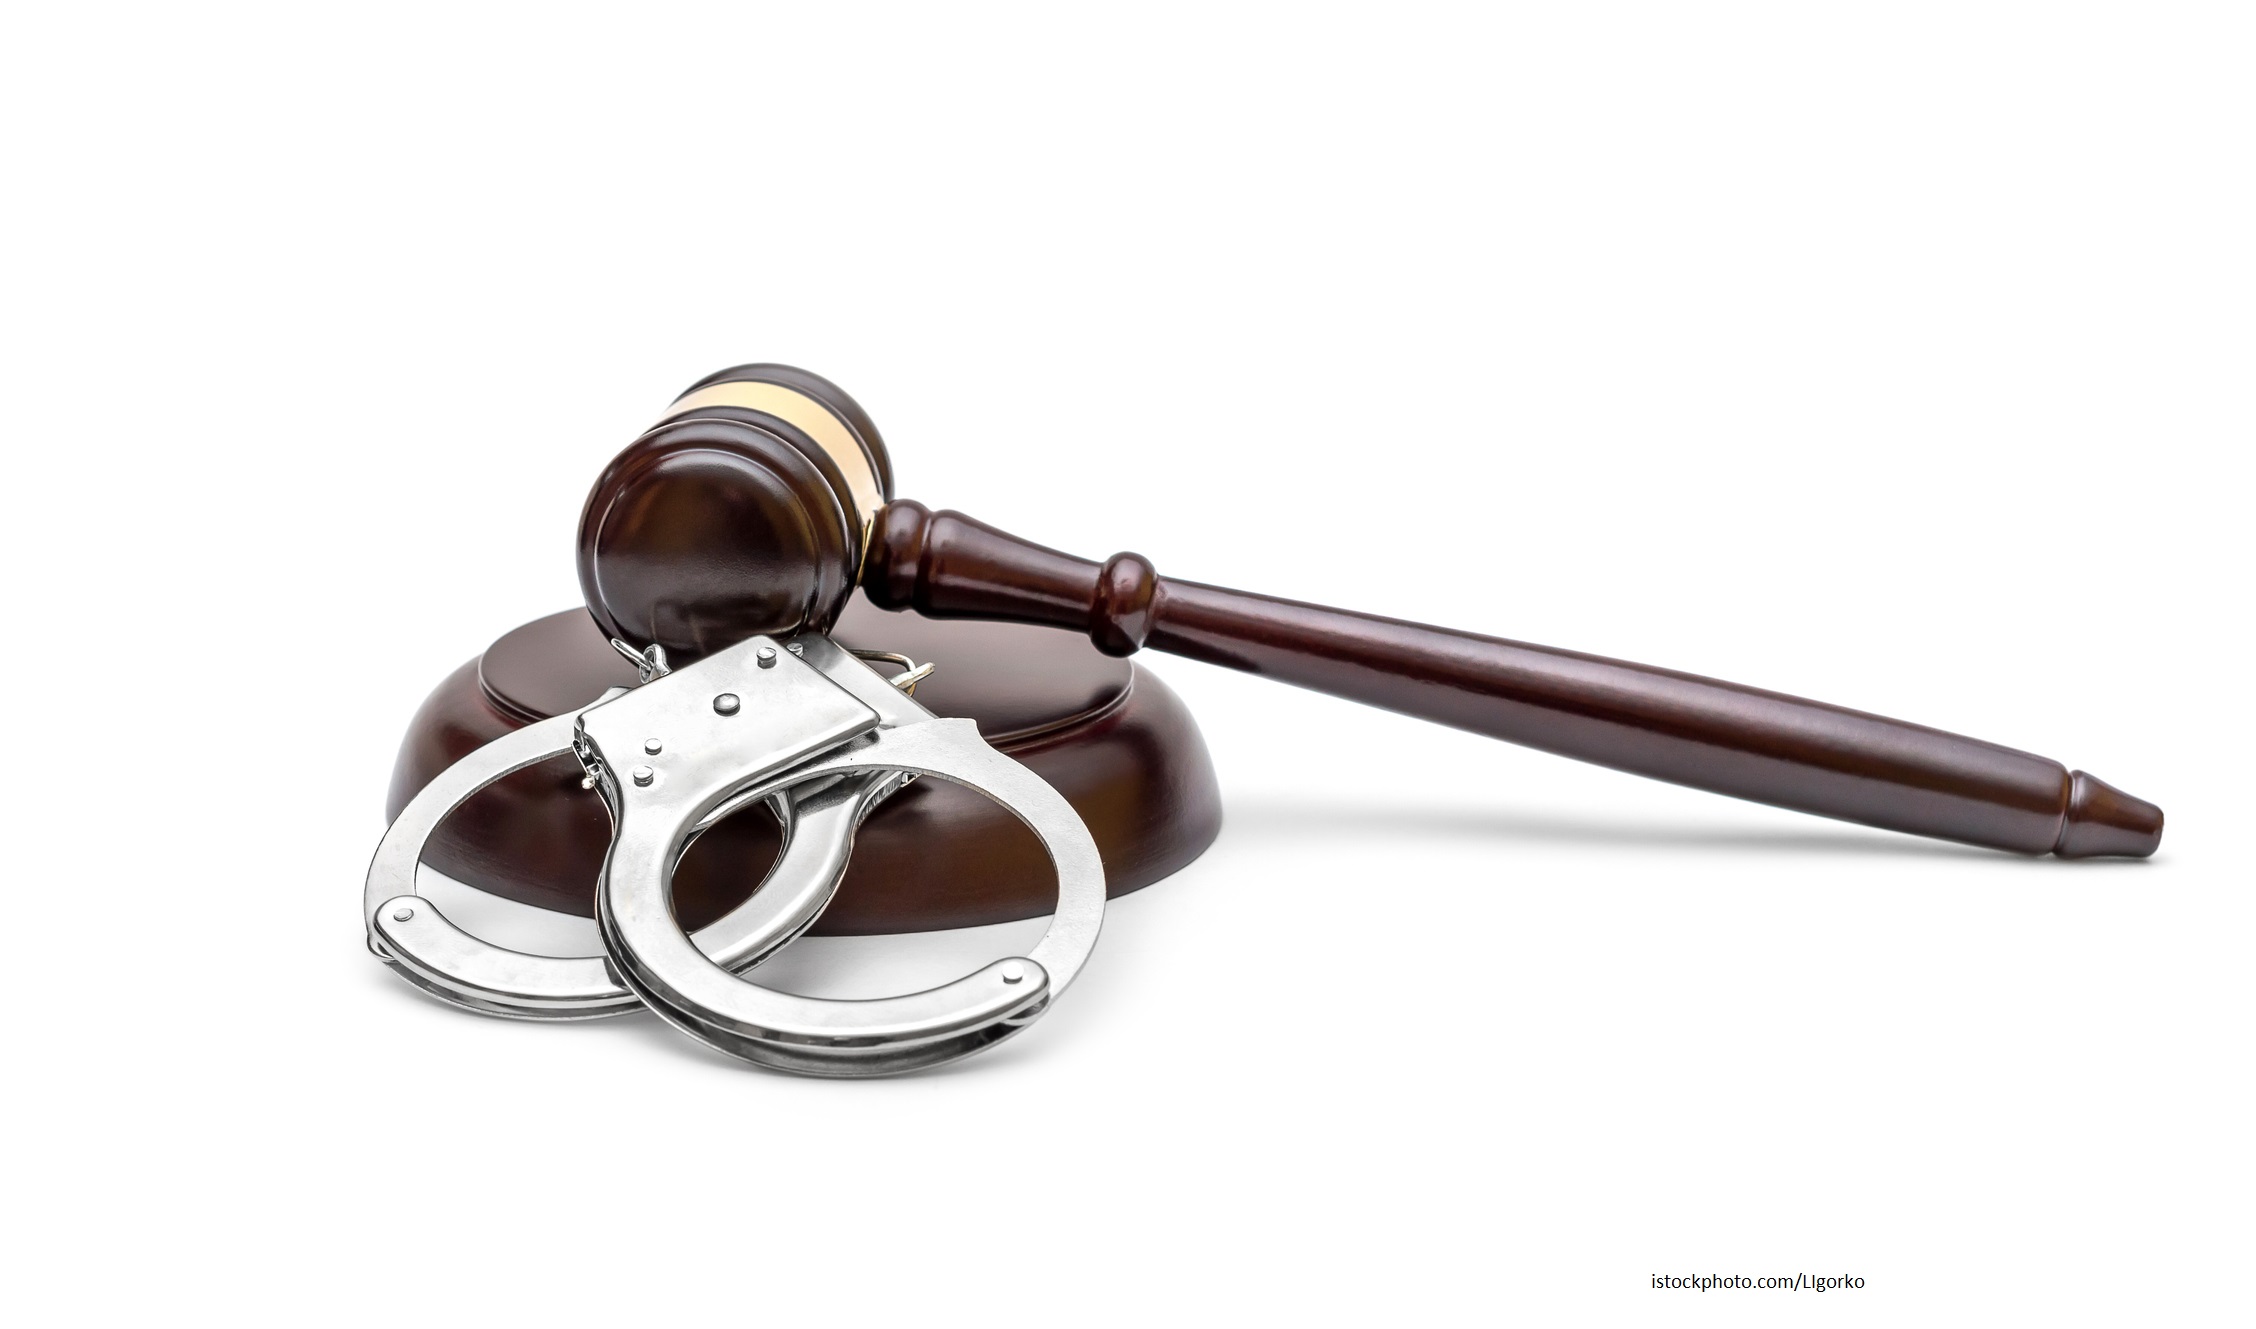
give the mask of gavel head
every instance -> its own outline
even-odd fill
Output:
[[[584,507],[577,540],[578,570],[587,607],[605,632],[635,646],[660,644],[675,662],[689,661],[754,635],[829,629],[855,587],[874,523],[893,492],[889,460],[877,430],[861,407],[829,381],[789,366],[758,364],[724,370],[690,386],[659,422],[618,456],[599,477]]]

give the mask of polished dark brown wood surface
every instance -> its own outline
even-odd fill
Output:
[[[672,420],[651,431],[611,463],[596,484],[605,501],[585,508],[578,540],[580,570],[588,604],[605,634],[638,644],[663,643],[677,661],[687,661],[755,634],[829,630],[851,594],[863,554],[862,535],[838,493],[838,477],[817,460],[821,450],[787,422],[748,411],[726,411]],[[762,530],[764,540],[750,545],[734,537],[740,530]]]
[[[1031,544],[962,515],[896,500],[881,520],[863,581],[873,602],[937,617],[978,617],[1077,629],[1111,655],[1151,648],[1238,669],[1539,749],[1671,782],[1848,821],[2031,854],[2143,856],[2159,846],[2161,810],[2047,758],[1885,717],[1661,668],[1160,577],[1140,555],[1120,554],[1101,564]]]
[[[1121,553],[1100,564],[1023,541],[964,516],[894,499],[877,511],[860,560],[837,553],[813,516],[852,508],[803,457],[800,442],[757,413],[702,422],[696,463],[681,462],[668,424],[632,444],[590,494],[579,547],[583,590],[598,621],[634,627],[617,635],[689,658],[749,635],[821,624],[856,580],[875,604],[941,618],[976,618],[1075,629],[1110,655],[1160,649],[1653,778],[1839,819],[2026,853],[2145,856],[2159,847],[2161,810],[2041,756],[1880,716],[1650,666],[1164,578],[1141,556]],[[808,570],[807,559],[841,559],[828,569]]]
[[[918,700],[940,715],[972,717],[987,740],[1056,786],[1086,822],[1105,862],[1109,892],[1116,897],[1156,881],[1195,860],[1219,832],[1220,798],[1204,743],[1181,702],[1150,672],[1102,655],[1069,635],[1003,624],[944,623],[881,611],[856,600],[838,625],[841,642],[936,661],[942,667],[918,687]],[[966,789],[928,779],[892,797],[863,823],[843,888],[814,930],[832,935],[907,932],[1008,921],[1050,912],[1056,881],[1038,841],[1004,810]],[[633,686],[636,677],[584,611],[572,610],[535,621],[506,635],[441,683],[417,713],[401,746],[388,799],[390,817],[445,766],[488,740],[587,703],[611,686]],[[504,778],[466,802],[434,832],[424,861],[455,879],[507,899],[592,916],[594,885],[610,835],[609,817],[568,754]],[[676,871],[675,906],[686,926],[701,927],[744,900],[774,860],[781,838],[767,814],[754,809],[721,822],[691,845]]]

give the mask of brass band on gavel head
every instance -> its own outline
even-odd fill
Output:
[[[892,477],[883,442],[867,413],[837,386],[809,372],[786,366],[754,364],[721,371],[698,382],[676,399],[661,418],[661,423],[692,414],[709,414],[716,408],[736,408],[770,415],[798,429],[836,468],[864,540],[878,512],[891,497]]]
[[[804,371],[776,365],[746,365],[708,376],[677,398],[657,423],[606,468],[583,511],[578,548],[582,593],[601,628],[636,647],[658,642],[680,660],[699,658],[758,632],[828,631],[854,588],[879,514],[891,495],[891,468],[881,439],[866,413],[835,385]]]

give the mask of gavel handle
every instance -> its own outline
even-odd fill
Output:
[[[2067,857],[2146,856],[2159,847],[2162,810],[2042,756],[1845,708],[1654,667],[1160,577],[1141,556],[1120,553],[1101,565],[1026,542],[962,515],[902,500],[889,504],[877,521],[862,584],[875,604],[932,616],[996,619],[1084,630],[1107,654],[1126,655],[1146,647],[1248,672],[1618,770],[1841,820],[2025,853]]]

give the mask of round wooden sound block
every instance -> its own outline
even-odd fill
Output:
[[[856,599],[832,634],[843,645],[901,653],[939,668],[917,688],[917,700],[940,716],[974,719],[987,742],[1031,768],[1062,793],[1085,821],[1106,863],[1109,895],[1119,896],[1163,878],[1196,858],[1219,833],[1220,795],[1204,743],[1183,702],[1149,671],[1100,653],[1082,637],[1046,628],[926,618],[884,611]],[[1004,922],[1052,912],[1056,879],[1037,839],[1002,808],[961,787],[926,778],[888,799],[862,824],[842,888],[813,931],[841,935],[920,931]],[[610,686],[634,686],[637,675],[582,609],[523,624],[444,680],[413,717],[388,790],[387,818],[453,761],[502,734],[589,704]],[[567,753],[499,780],[450,813],[430,840],[423,861],[460,882],[522,903],[592,917],[596,881],[610,837],[610,816]],[[753,808],[729,817],[696,839],[679,864],[674,883],[675,910],[686,928],[699,929],[746,899],[776,859],[781,833],[769,813]]]

